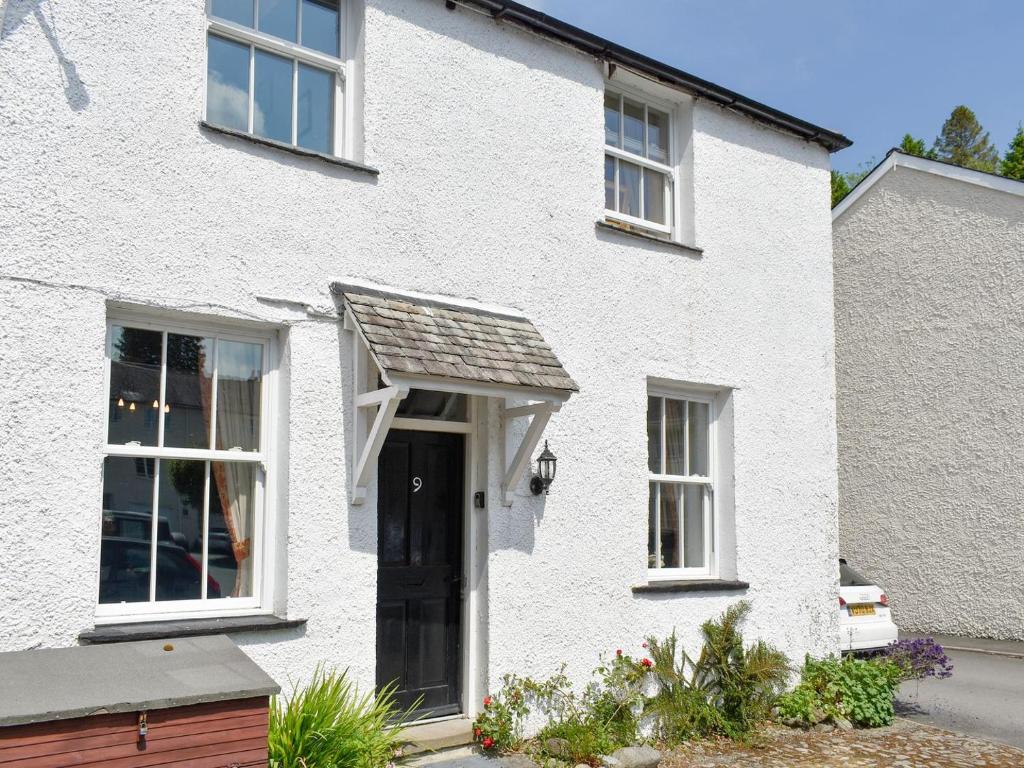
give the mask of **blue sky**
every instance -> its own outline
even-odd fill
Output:
[[[963,103],[973,108],[1002,155],[1024,114],[1024,2],[1018,0],[703,0],[521,0],[553,16],[817,124],[843,132],[856,143],[833,157],[833,166],[846,173],[883,156],[907,131],[931,143],[954,106]]]

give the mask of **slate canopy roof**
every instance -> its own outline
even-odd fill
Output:
[[[560,391],[566,394],[578,391],[578,387],[534,325],[525,317],[512,310],[502,311],[405,295],[334,282],[331,292],[344,298],[344,307],[355,321],[373,356],[384,371],[401,375],[432,376],[478,383]]]

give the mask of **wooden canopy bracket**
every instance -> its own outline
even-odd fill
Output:
[[[400,403],[408,395],[409,387],[402,385],[392,385],[370,391],[367,386],[379,376],[387,383],[384,372],[379,370],[366,342],[352,318],[346,313],[345,328],[353,333],[353,376],[354,384],[353,407],[353,450],[352,463],[351,502],[356,505],[364,504],[369,482],[376,469],[377,460]],[[378,409],[371,425],[370,418],[373,408]]]
[[[505,471],[501,487],[501,503],[505,506],[512,506],[511,494],[522,477],[552,415],[560,409],[561,403],[545,401],[533,404],[504,409],[502,415],[502,436],[504,445],[508,425],[511,420],[517,418],[532,417],[528,428]]]

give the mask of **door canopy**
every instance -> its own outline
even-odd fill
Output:
[[[413,388],[500,398],[503,404],[510,398],[528,403],[504,409],[502,427],[515,418],[533,419],[507,468],[502,485],[503,503],[508,504],[510,491],[520,479],[549,419],[578,388],[535,326],[518,310],[431,296],[353,281],[331,284],[332,293],[341,298],[345,327],[353,333],[355,380],[356,437],[351,501],[362,503],[383,442],[400,402]],[[377,413],[370,424],[373,408]]]

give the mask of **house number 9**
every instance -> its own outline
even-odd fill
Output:
[[[413,493],[417,492],[421,489],[422,485],[422,481],[420,477],[416,476],[412,478],[413,489]]]

